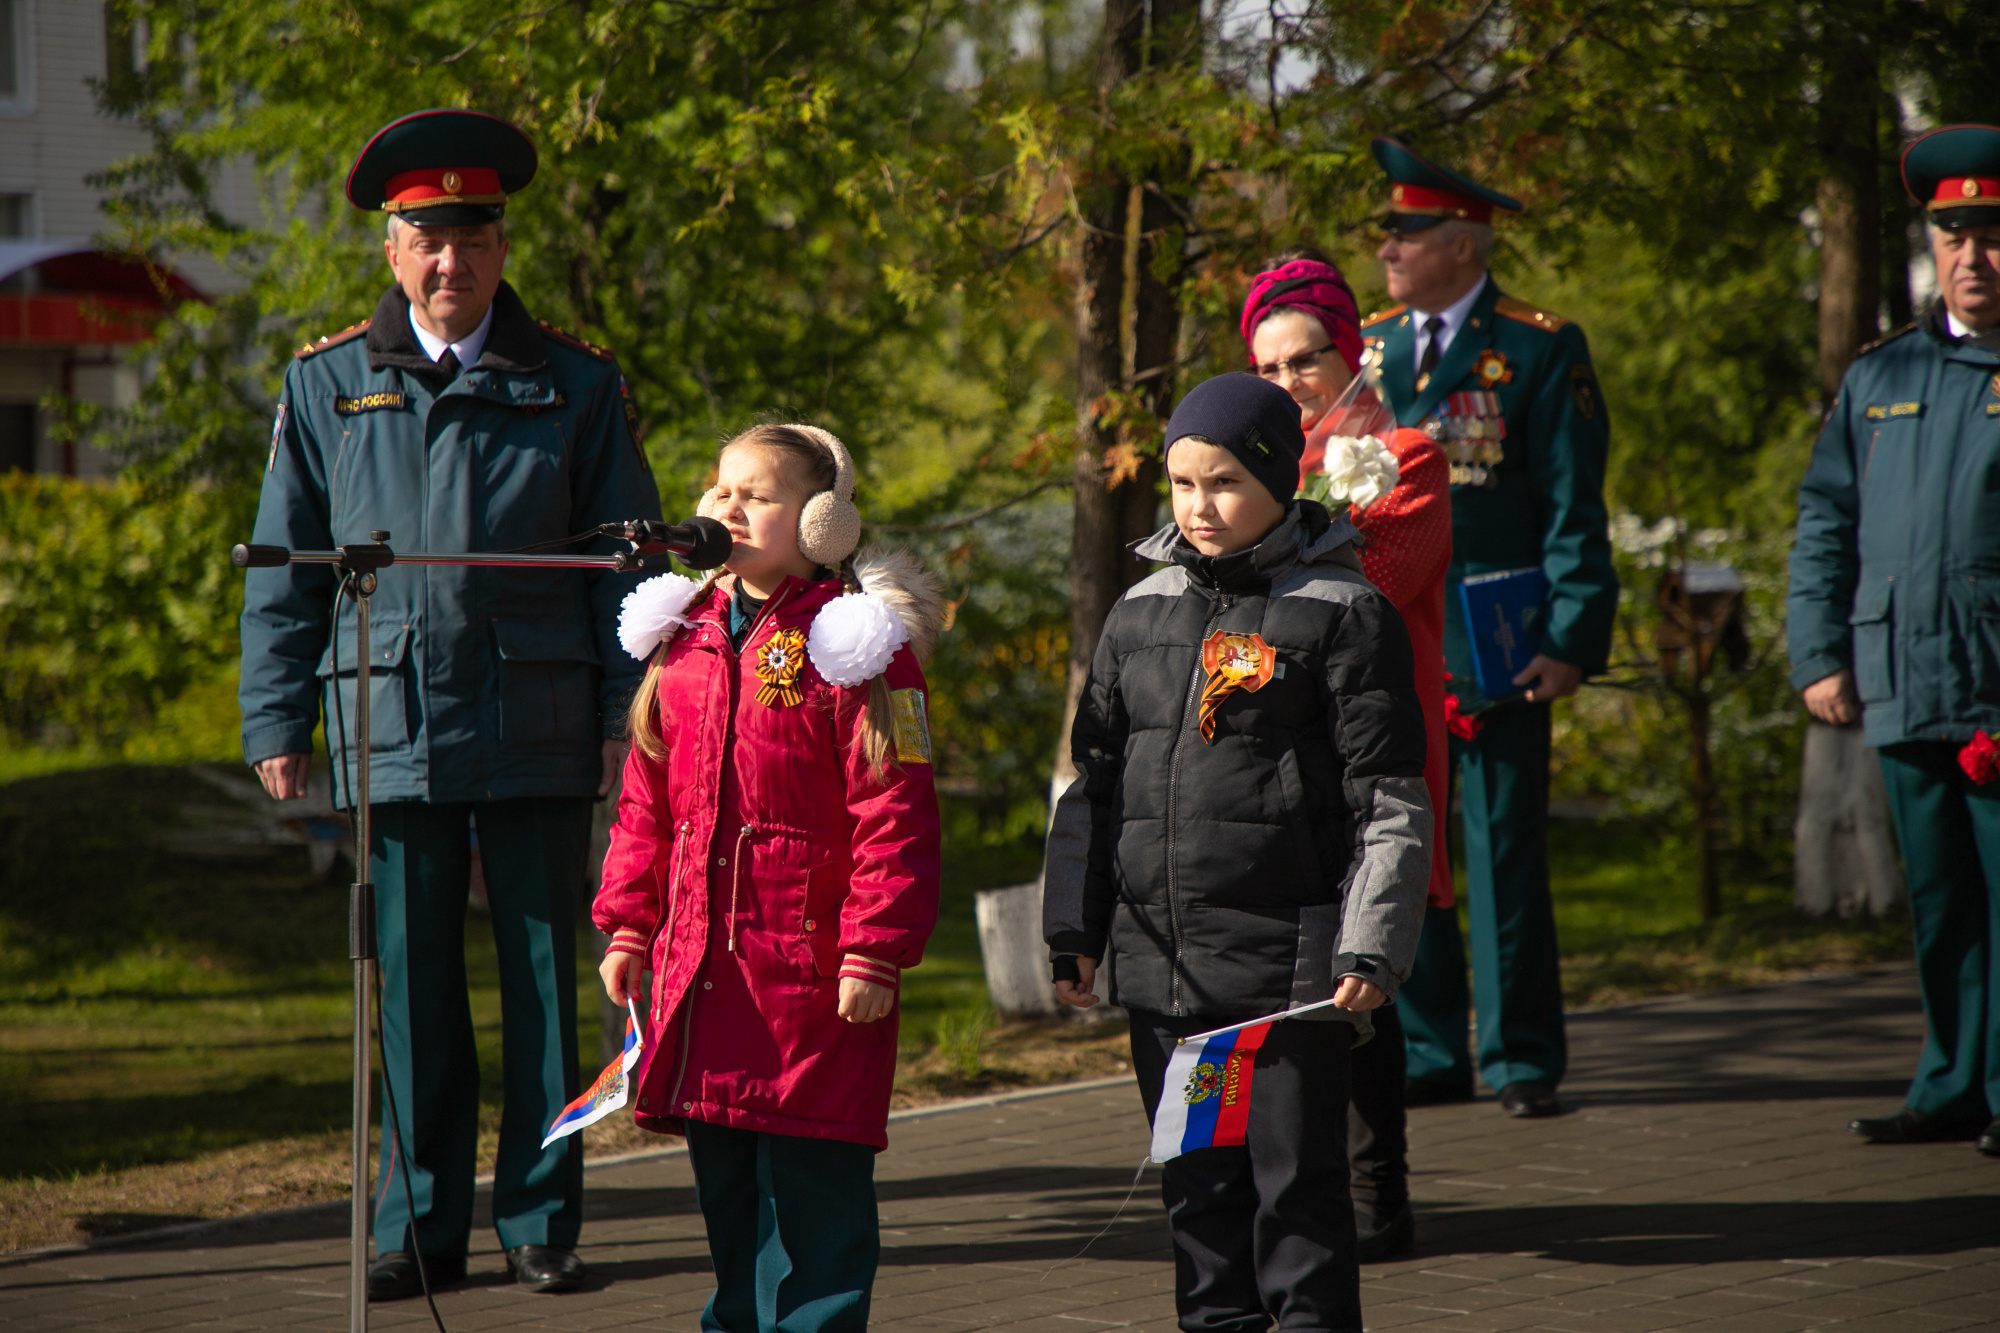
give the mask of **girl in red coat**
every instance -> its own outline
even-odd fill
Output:
[[[1338,472],[1351,497],[1350,518],[1368,539],[1360,554],[1365,574],[1397,607],[1409,632],[1430,745],[1424,778],[1437,819],[1428,902],[1439,908],[1454,904],[1443,828],[1448,804],[1448,718],[1442,647],[1445,575],[1452,554],[1447,462],[1437,444],[1422,430],[1400,429],[1385,411],[1360,411],[1357,399],[1380,406],[1365,384],[1346,394],[1363,360],[1363,341],[1354,296],[1338,269],[1318,251],[1300,247],[1275,256],[1252,282],[1239,325],[1256,372],[1288,389],[1299,406],[1307,436],[1300,485],[1319,473]],[[1393,1005],[1374,1011],[1375,1039],[1353,1050],[1349,1143],[1360,1255],[1364,1262],[1390,1257],[1413,1247],[1414,1220],[1408,1197],[1404,1033]],[[1386,449],[1390,465],[1380,468],[1369,454]],[[1369,435],[1358,452],[1340,440]],[[1376,477],[1352,475],[1375,466]]]
[[[699,585],[676,574],[650,579],[627,597],[619,632],[628,652],[651,663],[628,715],[633,748],[593,918],[612,939],[601,972],[611,1000],[645,1004],[649,1039],[634,1087],[640,1126],[686,1136],[718,1282],[701,1325],[737,1333],[865,1329],[879,1246],[872,1158],[883,1147],[897,1045],[896,1001],[901,971],[916,964],[937,917],[939,831],[921,666],[940,623],[938,585],[902,555],[851,558],[860,532],[852,465],[838,439],[811,426],[760,426],[728,442],[699,511],[726,524],[735,543],[725,571]]]

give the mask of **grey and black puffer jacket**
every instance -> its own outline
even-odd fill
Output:
[[[1425,903],[1433,818],[1423,779],[1427,743],[1407,632],[1391,602],[1361,575],[1353,525],[1301,500],[1260,545],[1229,557],[1202,557],[1168,527],[1134,548],[1141,557],[1170,563],[1126,592],[1107,619],[1070,739],[1078,777],[1058,802],[1045,871],[1044,933],[1052,952],[1102,960],[1110,947],[1110,1000],[1128,1008],[1175,1016],[1254,1017],[1331,998],[1342,975],[1362,975],[1394,997],[1413,961]],[[1218,633],[1258,636],[1276,656],[1272,675],[1259,688],[1228,693],[1215,712],[1212,743],[1199,730],[1203,643]],[[1368,1025],[1363,1017],[1328,1007],[1309,1016]]]

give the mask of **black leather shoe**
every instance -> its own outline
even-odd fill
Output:
[[[1468,1102],[1474,1098],[1471,1082],[1459,1083],[1452,1081],[1410,1078],[1405,1083],[1404,1106],[1408,1108]]]
[[[1406,1199],[1397,1210],[1385,1217],[1378,1216],[1372,1206],[1356,1203],[1357,1235],[1357,1258],[1360,1263],[1382,1262],[1414,1252],[1414,1215],[1411,1203]]]
[[[424,1294],[424,1284],[418,1270],[416,1256],[410,1252],[394,1251],[380,1256],[368,1265],[367,1292],[370,1303],[418,1298]],[[430,1287],[433,1292],[462,1281],[466,1271],[466,1255],[426,1255],[423,1260]]]
[[[1537,1082],[1523,1081],[1508,1085],[1501,1090],[1500,1098],[1502,1107],[1507,1115],[1514,1118],[1540,1118],[1558,1115],[1561,1109],[1553,1087]]]
[[[2000,1158],[2000,1116],[1996,1116],[1976,1141],[1975,1148],[1981,1153],[1990,1157]]]
[[[1961,1140],[1974,1137],[1978,1129],[1976,1122],[1970,1123],[1961,1118],[1936,1116],[1904,1107],[1891,1116],[1879,1118],[1859,1118],[1850,1122],[1849,1131],[1873,1143],[1909,1144]]]
[[[518,1284],[534,1292],[559,1293],[574,1291],[580,1287],[585,1275],[585,1267],[572,1251],[553,1247],[525,1245],[505,1251],[508,1267]]]

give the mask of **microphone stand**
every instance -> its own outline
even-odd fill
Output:
[[[354,756],[355,780],[349,795],[353,814],[355,882],[350,885],[349,950],[353,968],[352,1210],[350,1220],[350,1332],[367,1333],[367,1277],[369,1226],[368,1139],[371,1114],[372,1030],[368,1001],[374,986],[377,961],[375,888],[368,875],[371,833],[369,796],[370,672],[369,605],[377,584],[376,571],[393,564],[501,568],[594,568],[625,572],[666,565],[668,553],[656,543],[644,544],[649,526],[642,521],[618,526],[630,549],[606,555],[397,552],[388,547],[389,531],[371,531],[371,544],[348,544],[329,551],[291,550],[283,547],[239,544],[231,550],[231,563],[239,568],[311,564],[332,565],[344,575],[341,586],[356,604],[356,726],[362,743]],[[338,663],[332,675],[334,690],[339,690]],[[417,1218],[410,1221],[413,1238]]]

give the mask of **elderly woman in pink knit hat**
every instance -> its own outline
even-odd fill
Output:
[[[1434,810],[1447,810],[1447,729],[1470,721],[1446,715],[1442,643],[1445,573],[1452,553],[1447,464],[1437,444],[1421,429],[1391,429],[1383,442],[1398,464],[1394,486],[1368,503],[1351,503],[1350,518],[1368,538],[1361,557],[1365,574],[1396,606],[1409,630],[1430,743],[1425,775]],[[1337,267],[1315,249],[1298,248],[1275,255],[1252,281],[1239,324],[1255,373],[1286,388],[1298,405],[1307,438],[1300,480],[1324,470],[1328,439],[1350,414],[1330,412],[1359,369],[1363,343],[1355,297]],[[1406,1065],[1403,1028],[1392,1004],[1375,1011],[1375,1038],[1354,1050],[1348,1145],[1361,1261],[1391,1258],[1414,1245],[1414,1220],[1408,1196],[1404,1096]],[[1433,906],[1450,907],[1453,900],[1440,816],[1428,898]]]

